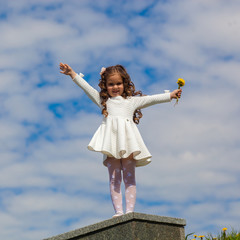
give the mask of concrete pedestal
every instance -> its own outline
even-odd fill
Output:
[[[113,218],[85,227],[72,231],[59,235],[45,239],[46,240],[112,240],[185,240],[185,235],[184,226],[186,225],[186,221],[184,219],[176,218],[164,217],[155,215],[151,215],[139,213],[130,213],[119,217]]]

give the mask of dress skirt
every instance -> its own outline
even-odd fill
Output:
[[[151,155],[143,141],[139,131],[136,125],[132,120],[128,118],[120,117],[109,116],[105,118],[95,133],[88,146],[88,149],[92,151],[100,152],[104,154],[104,159],[103,163],[106,167],[106,160],[107,156],[112,157],[119,159],[126,158],[133,154],[133,157],[136,161],[136,166],[145,166],[151,162]]]

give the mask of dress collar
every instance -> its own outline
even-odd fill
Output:
[[[112,97],[109,99],[115,100],[119,100],[123,98],[122,96],[115,96],[117,97]]]

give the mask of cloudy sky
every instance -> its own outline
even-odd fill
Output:
[[[137,195],[136,212],[183,218],[187,220],[186,233],[194,232],[198,234],[217,233],[224,227],[239,229],[240,215],[240,162],[240,143],[239,130],[240,102],[239,98],[240,86],[239,74],[240,66],[240,1],[227,0],[133,0],[129,1],[95,0],[14,0],[8,1],[0,0],[0,187],[0,232],[3,239],[17,239],[34,240],[45,238],[111,218],[113,210],[109,194],[107,169],[103,166],[101,154],[88,151],[86,147],[102,118],[99,110],[68,77],[59,73],[59,63],[64,62],[72,66],[76,72],[82,72],[89,83],[97,89],[100,68],[120,63],[126,67],[137,89],[142,90],[144,94],[160,93],[167,89],[174,90],[177,86],[176,81],[180,77],[185,79],[186,85],[183,89],[183,95],[178,105],[174,107],[174,101],[144,109],[139,128],[145,142],[153,156],[151,165],[137,169]]]

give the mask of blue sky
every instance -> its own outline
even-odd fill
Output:
[[[177,86],[176,82],[179,77],[186,79],[183,95],[178,105],[174,108],[174,102],[159,105],[143,110],[143,115],[139,127],[141,134],[153,157],[150,165],[137,169],[137,195],[136,212],[183,218],[187,220],[186,233],[194,232],[198,234],[217,233],[224,227],[239,229],[240,211],[239,170],[240,143],[239,132],[240,103],[238,99],[240,87],[239,75],[240,51],[240,2],[235,0],[155,1],[148,0],[116,1],[107,0],[95,1],[85,0],[77,1],[45,0],[37,1],[33,0],[7,1],[0,0],[0,135],[0,228],[2,239],[41,239],[101,221],[109,218],[114,214],[109,195],[107,170],[102,164],[102,158],[100,154],[88,151],[86,147],[102,118],[99,110],[68,77],[59,74],[59,62],[69,63],[77,72],[83,72],[87,81],[97,88],[100,68],[121,63],[126,67],[137,89],[142,90],[144,94],[160,93],[167,89],[174,90]]]

